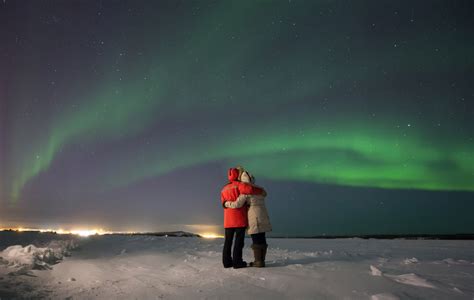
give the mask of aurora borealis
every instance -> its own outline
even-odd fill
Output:
[[[165,227],[197,224],[219,226],[222,219],[218,196],[228,167],[239,164],[249,169],[269,192],[268,203],[276,234],[431,233],[473,232],[472,212],[474,205],[474,55],[473,5],[468,1],[432,1],[428,9],[424,3],[395,3],[387,1],[77,1],[5,1],[0,4],[0,18],[7,31],[2,39],[0,66],[0,225],[65,226],[69,224],[98,225],[112,229],[158,230]]]

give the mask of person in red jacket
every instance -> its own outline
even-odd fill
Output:
[[[225,207],[225,201],[236,201],[240,194],[248,194],[257,195],[266,194],[266,192],[261,188],[239,181],[240,171],[236,168],[230,168],[228,171],[228,177],[229,183],[224,186],[221,192],[221,203],[224,208],[224,217],[225,239],[223,251],[223,262],[224,268],[242,268],[247,266],[247,264],[242,258],[242,254],[244,243],[245,231],[248,224],[247,213],[247,206],[235,209]],[[235,241],[233,251],[233,253],[231,253],[232,244],[235,236]]]

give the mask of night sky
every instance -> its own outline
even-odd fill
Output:
[[[474,4],[470,1],[121,1],[0,1],[0,8],[0,226],[23,226],[47,228],[100,227],[110,230],[158,230],[217,231],[223,225],[219,191],[226,182],[227,167],[243,165],[268,192],[267,205],[276,235],[360,234],[389,233],[474,233]]]

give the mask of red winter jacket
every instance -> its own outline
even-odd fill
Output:
[[[229,183],[222,188],[221,195],[221,200],[222,204],[227,201],[236,201],[240,194],[249,194],[258,195],[266,193],[263,189],[238,181],[239,170],[234,168],[230,168],[228,172]],[[247,205],[243,207],[234,209],[230,208],[224,208],[224,228],[246,227],[248,226],[247,211],[248,210]]]

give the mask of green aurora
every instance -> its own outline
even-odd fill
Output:
[[[400,137],[395,134],[387,134],[389,129],[383,130],[376,124],[372,124],[377,130],[349,124],[337,128],[324,126],[301,128],[301,122],[297,128],[279,130],[278,125],[268,124],[266,130],[252,130],[252,128],[240,128],[246,135],[227,139],[213,138],[222,134],[210,134],[210,138],[176,144],[167,144],[153,147],[139,153],[138,160],[128,160],[129,164],[122,164],[110,174],[110,185],[121,185],[164,174],[177,169],[219,160],[228,161],[229,165],[242,164],[262,177],[271,179],[304,181],[353,186],[406,189],[474,191],[473,181],[474,163],[469,151],[473,145],[448,145],[430,140],[420,134],[415,137]],[[118,177],[111,174],[128,174],[124,177]]]
[[[166,23],[172,17],[164,18],[162,31],[173,28],[173,35],[170,39],[156,38],[154,29],[139,33],[132,25],[122,30],[133,42],[105,43],[105,57],[115,57],[99,64],[100,81],[85,80],[77,85],[69,83],[72,96],[67,100],[70,105],[58,109],[38,136],[29,136],[28,132],[38,125],[32,122],[29,128],[15,120],[7,153],[11,158],[9,164],[10,186],[6,186],[12,203],[18,200],[25,185],[47,172],[64,149],[81,144],[92,146],[99,141],[112,144],[146,135],[154,128],[159,128],[168,122],[187,119],[196,121],[196,128],[188,128],[181,138],[166,135],[156,138],[151,145],[137,144],[132,153],[118,149],[112,157],[121,163],[104,160],[96,179],[106,188],[120,187],[187,167],[218,161],[244,165],[263,178],[390,189],[410,189],[456,191],[474,191],[474,159],[471,155],[474,145],[469,133],[456,131],[458,124],[444,115],[449,103],[445,89],[434,91],[427,87],[417,87],[424,97],[438,104],[432,107],[416,102],[416,97],[401,90],[399,79],[382,78],[380,74],[406,74],[408,86],[414,77],[435,72],[467,72],[473,68],[472,41],[461,48],[455,43],[462,39],[462,31],[435,41],[424,41],[414,33],[405,35],[403,41],[396,35],[375,39],[373,33],[359,29],[374,26],[368,21],[351,16],[347,22],[354,25],[341,28],[337,36],[328,30],[332,25],[311,24],[312,9],[327,13],[327,3],[313,4],[292,9],[286,18],[275,17],[289,5],[282,2],[275,6],[264,0],[255,4],[224,3],[181,22],[177,29]],[[29,103],[33,92],[25,92],[26,82],[16,84],[18,103]],[[223,125],[222,118],[230,107],[236,110],[232,117],[243,115],[242,119]],[[121,54],[133,52],[127,44],[144,44],[140,57]],[[438,60],[436,48],[442,39],[446,42],[442,51],[451,55]],[[426,109],[422,120],[414,111]],[[151,15],[145,15],[145,25],[153,22]],[[342,85],[353,85],[351,96]],[[444,128],[433,127],[440,119]],[[416,46],[404,51],[399,50],[411,44]],[[32,81],[41,75],[31,74]],[[345,91],[334,97],[338,89]],[[322,22],[331,17],[322,15]]]

